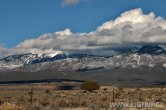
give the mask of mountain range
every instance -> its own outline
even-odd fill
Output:
[[[131,48],[119,54],[111,56],[101,56],[86,54],[70,53],[46,54],[36,54],[30,53],[19,55],[13,55],[0,59],[0,71],[28,71],[33,72],[46,70],[65,71],[83,71],[104,70],[111,70],[121,68],[139,68],[143,67],[152,68],[166,68],[166,50],[161,47],[157,45],[144,45],[141,47],[137,47]]]

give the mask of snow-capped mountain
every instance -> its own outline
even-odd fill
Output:
[[[12,55],[7,57],[0,60],[0,70],[3,71],[38,71],[48,69],[52,69],[58,71],[86,71],[99,69],[102,70],[108,69],[123,68],[137,68],[146,67],[151,68],[160,67],[165,68],[166,66],[166,52],[162,47],[158,46],[148,45],[143,45],[145,46],[132,48],[130,50],[120,54],[112,56],[100,56],[84,54],[68,54],[64,53],[52,54],[34,54],[30,53],[21,55]]]

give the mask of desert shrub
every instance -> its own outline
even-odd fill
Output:
[[[123,91],[123,88],[118,88],[118,91]]]
[[[59,90],[74,90],[72,89],[76,86],[64,85],[63,86],[59,86],[58,89]]]
[[[40,101],[40,104],[45,107],[49,105],[49,101],[47,99],[43,99],[45,100]]]
[[[145,100],[141,97],[138,97],[138,100],[141,102]]]
[[[96,81],[89,81],[85,82],[79,87],[83,90],[91,91],[91,92],[95,90],[99,90],[100,87]]]
[[[136,88],[136,91],[140,91],[141,89],[140,88]]]
[[[1,98],[0,100],[0,104],[1,106],[4,102]]]
[[[154,101],[158,102],[162,102],[162,99],[160,98],[158,98]]]
[[[45,93],[50,93],[50,90],[45,90]]]
[[[106,91],[109,89],[105,88],[102,90]]]

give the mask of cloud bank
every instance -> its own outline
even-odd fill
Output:
[[[58,32],[45,34],[35,39],[29,39],[22,42],[12,49],[7,49],[1,46],[0,49],[0,53],[4,55],[1,56],[7,55],[15,53],[14,52],[19,54],[20,53],[53,53],[57,51],[72,52],[79,53],[77,52],[95,54],[99,54],[111,55],[117,53],[116,48],[118,48],[126,46],[135,46],[145,44],[155,44],[166,45],[166,21],[164,18],[160,17],[156,17],[154,13],[152,12],[148,14],[144,14],[141,9],[135,9],[133,10],[124,12],[118,17],[114,20],[111,20],[104,23],[100,26],[95,31],[88,33],[74,33],[69,29],[65,29],[64,31],[60,31]]]

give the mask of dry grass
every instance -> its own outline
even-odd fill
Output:
[[[0,93],[0,110],[111,110],[110,106],[110,102],[112,102],[113,98],[113,87],[115,91],[114,97],[115,95],[115,101],[118,102],[149,102],[163,102],[165,106],[166,104],[166,88],[120,88],[108,86],[103,86],[98,90],[91,92],[80,90],[56,90],[56,84],[47,84],[41,85],[43,84],[39,84],[35,85],[25,85],[21,85],[17,87],[16,85],[12,86],[13,85],[3,85],[3,88],[7,88],[8,89],[1,90]],[[164,108],[149,108],[151,109],[144,108],[138,109],[140,108],[119,108],[114,110],[164,110]],[[31,89],[33,86],[33,93],[31,94],[30,95]],[[19,87],[23,87],[25,89],[23,89]],[[39,89],[39,87],[41,88],[43,89]]]
[[[7,103],[4,103],[0,106],[0,110],[25,110],[28,109],[24,106],[19,106],[15,104],[6,102]]]

